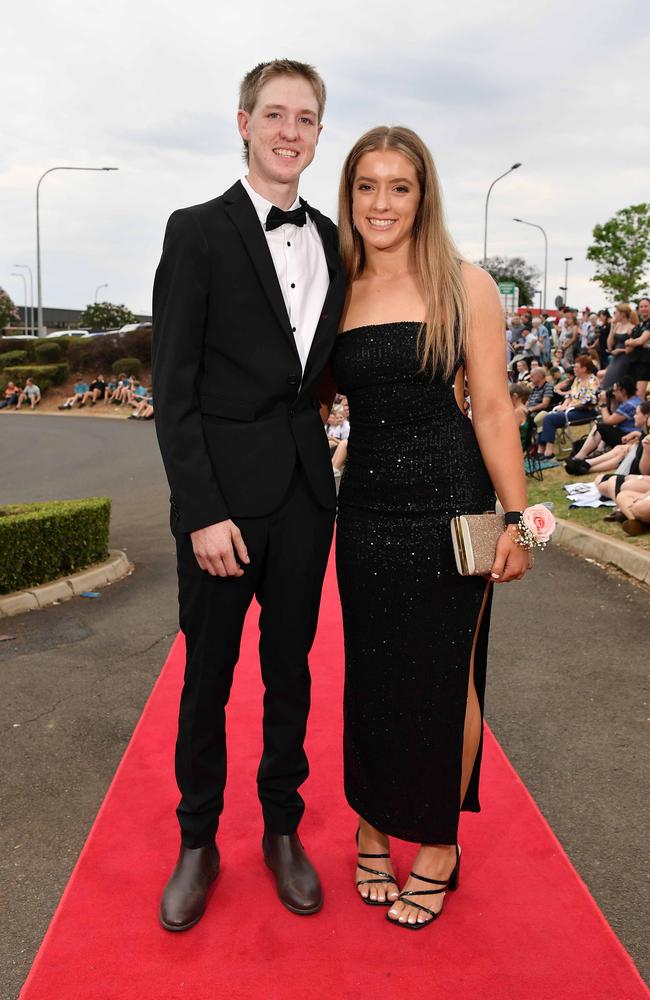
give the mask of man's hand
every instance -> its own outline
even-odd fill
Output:
[[[249,564],[250,562],[246,546],[239,528],[230,520],[226,520],[195,531],[190,534],[194,553],[201,569],[207,571],[211,576],[227,577],[231,576],[238,577],[242,576],[244,571],[238,563],[236,556],[241,563]]]

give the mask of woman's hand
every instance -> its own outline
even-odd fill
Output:
[[[503,583],[522,579],[529,566],[529,551],[515,541],[518,531],[517,526],[512,526],[515,530],[506,529],[501,535],[497,543],[495,558],[490,575],[485,578],[496,582]]]

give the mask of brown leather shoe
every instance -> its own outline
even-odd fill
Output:
[[[275,877],[279,899],[291,912],[301,915],[309,915],[319,911],[323,903],[323,895],[319,878],[304,850],[297,833],[290,835],[279,835],[265,831],[262,843],[265,861]]]
[[[195,925],[201,918],[206,908],[209,891],[219,872],[220,856],[215,843],[200,848],[192,849],[181,846],[177,862],[163,893],[160,908],[160,922],[167,931],[184,931]]]

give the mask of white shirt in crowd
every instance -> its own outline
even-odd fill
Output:
[[[348,420],[343,420],[341,424],[327,427],[327,437],[338,440],[347,440],[350,432],[350,424]]]
[[[535,357],[539,357],[541,353],[541,345],[537,333],[534,331],[528,334],[525,341],[525,349],[531,352]]]
[[[267,216],[273,205],[253,189],[246,178],[242,178],[242,183],[252,202],[266,236],[294,336],[303,371],[307,360],[329,286],[329,274],[322,242],[317,227],[308,214],[306,224],[301,227],[286,223],[269,232],[265,230]],[[300,208],[300,202],[297,198],[289,210]]]

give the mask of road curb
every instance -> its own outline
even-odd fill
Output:
[[[575,525],[557,518],[557,526],[553,536],[553,542],[584,558],[590,558],[599,563],[613,566],[640,582],[650,585],[650,552],[644,552],[628,543],[611,538],[589,528]]]
[[[132,572],[133,566],[123,550],[110,550],[108,559],[100,564],[95,564],[75,574],[26,590],[0,596],[0,619],[49,606],[57,602],[63,602],[81,594],[85,591],[100,588],[123,578]]]

